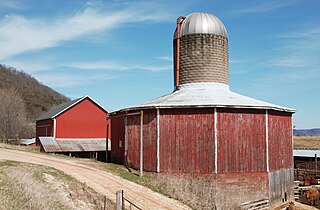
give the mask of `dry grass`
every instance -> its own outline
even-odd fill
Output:
[[[3,162],[0,162],[0,209],[102,209],[104,205],[104,197],[71,177],[58,170],[48,167],[30,164],[12,162],[10,161]],[[114,204],[108,200],[107,204],[110,210],[114,208]]]
[[[206,177],[204,176],[180,175],[160,174],[156,174],[149,184],[149,187],[159,192],[168,196],[176,199],[195,209],[214,209],[215,197],[215,181],[214,177],[210,176]]]
[[[294,136],[294,148],[297,149],[320,149],[320,136]]]

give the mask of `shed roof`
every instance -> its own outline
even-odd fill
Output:
[[[235,108],[243,108],[264,109],[268,109],[289,112],[295,112],[295,110],[293,109],[276,105],[262,101],[245,96],[239,94],[231,91],[230,90],[228,85],[219,83],[190,83],[179,86],[179,89],[167,95],[161,97],[139,105],[125,108],[112,113],[114,114],[119,111],[127,111],[140,109],[155,108],[189,108],[212,107]]]
[[[100,151],[106,151],[106,139],[102,138],[57,138],[57,139],[53,137],[39,137],[41,144],[46,152],[79,152]],[[108,146],[109,146],[108,150],[111,150],[111,142],[108,138]]]
[[[106,112],[109,112],[99,104],[93,100],[93,99],[88,96],[83,96],[85,97],[78,98],[71,101],[66,102],[59,105],[47,112],[43,114],[35,120],[38,121],[48,119],[53,119],[57,116],[69,109],[80,102],[87,98],[94,102],[96,104],[103,110]]]
[[[315,157],[315,155],[318,157],[320,157],[320,150],[312,149],[294,149],[293,151],[293,155],[296,157]]]

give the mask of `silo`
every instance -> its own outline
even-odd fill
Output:
[[[225,27],[217,17],[209,13],[197,12],[184,17],[179,17],[173,39],[174,47],[174,89],[172,93],[139,105],[121,109],[110,114],[112,121],[112,157],[113,161],[127,162],[131,167],[148,171],[171,173],[184,173],[211,176],[215,177],[216,207],[221,210],[225,204],[236,206],[243,202],[261,199],[269,199],[272,206],[285,202],[293,196],[292,114],[294,110],[241,95],[231,91],[229,85],[228,54],[228,35]]]

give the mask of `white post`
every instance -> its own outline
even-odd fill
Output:
[[[141,111],[140,126],[140,177],[142,177],[143,173],[143,111]]]
[[[269,140],[268,135],[268,110],[266,110],[266,116],[265,114],[266,120],[265,118],[266,122],[266,158],[267,172],[269,172],[269,154],[268,147],[269,145],[268,138]]]
[[[157,112],[157,172],[160,172],[160,111],[158,107]]]
[[[215,172],[217,175],[218,171],[218,147],[217,149],[218,145],[218,141],[217,136],[218,138],[217,119],[217,108],[214,108],[214,135],[215,151]]]
[[[53,137],[56,138],[56,120],[54,117],[53,122],[54,122],[53,125],[54,123],[53,128]]]

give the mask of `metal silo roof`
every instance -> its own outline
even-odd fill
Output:
[[[186,17],[183,21],[181,25],[181,37],[190,34],[214,34],[223,36],[227,38],[228,38],[228,34],[226,29],[224,25],[219,18],[218,18],[212,14],[204,12],[194,12],[196,13],[192,13]],[[176,38],[176,34],[175,32],[174,38]]]

